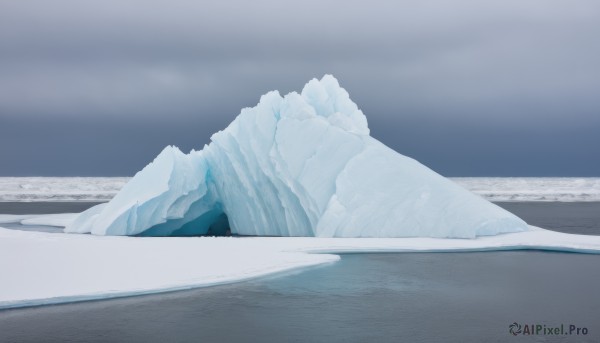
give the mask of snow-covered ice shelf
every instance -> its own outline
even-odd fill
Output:
[[[71,224],[80,213],[57,213],[59,214],[27,215],[20,215],[0,214],[0,224],[13,224],[18,223],[24,225],[38,225],[47,226],[64,227]]]
[[[592,253],[600,253],[600,236],[571,235],[531,227],[530,231],[470,239],[404,238],[326,238],[304,237],[137,237],[101,236],[18,231],[0,228],[0,308],[8,308],[155,293],[235,282],[295,269],[335,262],[340,258],[334,253],[365,252],[469,251],[524,249],[538,249]]]

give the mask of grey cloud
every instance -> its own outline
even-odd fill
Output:
[[[512,1],[493,2],[471,1],[306,1],[298,2],[269,0],[205,2],[181,0],[171,1],[4,1],[0,3],[0,124],[6,131],[0,143],[7,144],[17,135],[35,141],[36,135],[22,130],[43,120],[56,123],[52,132],[59,135],[85,131],[91,138],[86,147],[110,152],[99,143],[103,139],[84,123],[103,123],[108,128],[121,126],[140,134],[151,133],[135,151],[137,155],[151,156],[150,146],[176,143],[188,148],[201,146],[211,134],[204,129],[220,129],[244,107],[255,105],[260,95],[275,88],[284,93],[300,89],[307,79],[333,73],[368,117],[375,136],[403,153],[407,151],[449,172],[482,172],[482,168],[458,169],[435,148],[438,139],[465,153],[465,159],[483,154],[470,148],[471,141],[456,138],[486,133],[494,145],[485,147],[501,152],[502,136],[526,144],[526,139],[549,141],[548,134],[578,136],[572,143],[552,147],[564,152],[599,142],[589,135],[600,129],[600,65],[600,42],[596,37],[600,29],[600,4],[596,1]],[[3,152],[15,166],[9,173],[32,169],[17,154]],[[70,158],[59,150],[68,148],[49,139],[48,145],[58,160]],[[584,162],[578,164],[582,173],[599,173],[597,165],[587,168]],[[196,125],[198,146],[191,143],[189,127]],[[544,169],[538,161],[519,173]],[[129,165],[120,170],[131,174],[137,166]],[[79,167],[85,174],[94,168]],[[132,138],[122,144],[138,144]],[[128,159],[116,151],[117,159]],[[171,130],[160,135],[162,127]]]

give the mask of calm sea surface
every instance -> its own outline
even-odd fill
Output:
[[[504,252],[463,253],[346,254],[338,263],[294,273],[229,285],[155,295],[31,308],[0,311],[0,342],[446,342],[600,342],[600,255],[590,255],[534,251],[508,251]],[[502,203],[503,206],[534,225],[572,233],[600,234],[600,203]],[[510,335],[509,325],[515,322],[523,327],[530,324],[551,327],[564,327],[568,332],[569,324],[586,329],[587,335],[572,336]],[[68,205],[55,210],[69,213]]]

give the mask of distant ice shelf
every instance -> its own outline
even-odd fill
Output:
[[[600,178],[560,177],[457,177],[451,179],[460,185],[490,201],[501,202],[600,202]]]
[[[93,202],[103,202],[108,201],[114,197],[118,192],[131,178],[129,177],[0,177],[0,202],[59,202],[63,201],[74,202],[80,201]]]
[[[583,177],[449,177],[454,182],[489,201],[500,202],[600,202],[600,178]],[[132,177],[0,177],[0,202],[106,202],[113,198]]]

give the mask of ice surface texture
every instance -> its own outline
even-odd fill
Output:
[[[343,237],[441,237],[466,238],[527,230],[526,223],[514,215],[471,193],[412,159],[397,153],[370,136],[366,118],[333,76],[327,75],[320,80],[312,79],[299,94],[294,91],[282,98],[276,90],[263,95],[256,107],[243,109],[240,114],[225,130],[218,132],[211,137],[212,142],[201,150],[185,154],[175,147],[166,147],[155,160],[135,175],[108,204],[85,212],[66,228],[66,232],[89,232],[100,235],[125,235],[176,236],[230,233],[244,235]]]

